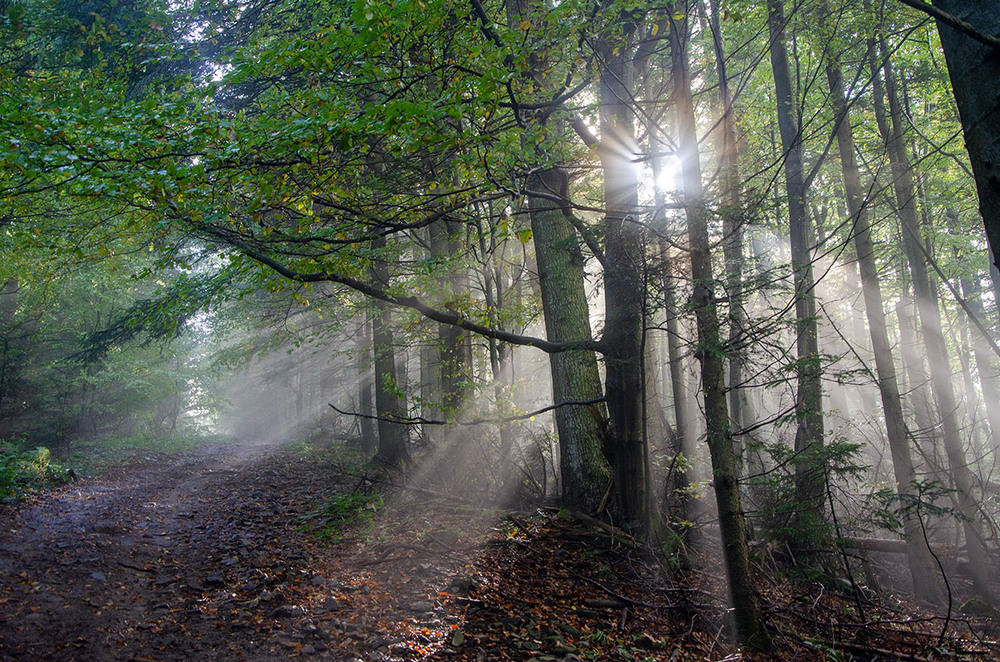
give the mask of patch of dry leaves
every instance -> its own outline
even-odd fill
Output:
[[[623,533],[585,517],[567,517],[551,510],[513,512],[482,508],[424,490],[389,486],[346,467],[337,451],[302,457],[286,449],[226,447],[192,453],[75,486],[0,514],[7,533],[0,544],[0,658],[34,660],[416,660],[758,660],[766,657],[739,651],[731,645],[722,572],[709,555],[683,576],[665,574],[649,550]],[[996,624],[981,620],[951,620],[943,640],[944,621],[883,596],[880,606],[815,586],[806,590],[760,572],[761,591],[782,659],[1000,660]],[[301,529],[298,518],[323,499],[355,489],[381,489],[387,497],[371,528],[355,522],[334,545],[318,541]]]

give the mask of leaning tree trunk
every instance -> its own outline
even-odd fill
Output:
[[[885,74],[885,89],[889,102],[889,117],[886,121],[877,71],[878,64],[872,56],[873,80],[876,84],[876,114],[889,154],[899,216],[903,231],[903,242],[909,265],[921,328],[931,374],[931,387],[940,417],[943,441],[958,500],[970,563],[969,567],[977,594],[988,602],[992,601],[991,581],[988,570],[986,551],[977,525],[978,507],[972,490],[973,482],[960,435],[956,412],[957,406],[953,388],[950,363],[939,310],[928,273],[925,249],[921,244],[920,228],[915,203],[913,172],[905,146],[904,120],[891,65],[887,59],[881,64]],[[875,45],[870,44],[870,56],[877,52]],[[880,51],[887,52],[883,43]]]
[[[719,523],[738,640],[744,645],[768,652],[774,648],[760,610],[750,566],[745,522],[739,489],[737,463],[732,440],[726,396],[722,345],[714,289],[714,281],[708,229],[708,213],[705,205],[695,117],[685,45],[688,37],[688,25],[683,12],[676,11],[670,27],[671,71],[680,138],[679,145],[683,187],[683,201],[687,217],[693,288],[692,300],[698,333],[698,358],[700,362],[708,443],[713,469],[713,482],[719,515]]]
[[[886,317],[868,215],[866,194],[861,184],[849,111],[845,98],[842,72],[834,54],[828,49],[826,71],[835,118],[847,206],[851,217],[854,242],[876,368],[897,492],[904,506],[912,504],[915,498],[915,475],[886,321]],[[904,535],[914,594],[919,598],[938,605],[943,597],[940,584],[933,579],[936,575],[933,559],[926,543],[917,513],[910,507],[903,511]],[[829,17],[829,9],[824,2],[823,11]]]
[[[978,190],[981,214],[993,253],[991,263],[1000,268],[1000,128],[1000,59],[997,47],[987,45],[938,20],[938,28],[963,128],[963,132]],[[1000,35],[1000,0],[932,0],[934,6],[966,22],[974,29],[995,39]]]
[[[823,457],[824,429],[821,380],[822,369],[818,345],[818,331],[811,252],[809,244],[811,234],[803,169],[801,132],[795,109],[785,38],[784,0],[768,0],[768,23],[771,41],[770,53],[777,100],[777,116],[783,149],[789,222],[789,230],[795,297],[797,348],[796,374],[798,379],[796,401],[798,424],[795,440],[796,491],[799,503],[799,528],[814,528],[823,519],[826,469]]]

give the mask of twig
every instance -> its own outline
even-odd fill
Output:
[[[623,603],[629,604],[636,606],[652,609],[673,608],[678,608],[678,605],[656,605],[632,599],[620,594],[596,581],[587,577],[570,572],[569,576],[586,582],[598,588]]]
[[[804,644],[812,648],[817,648],[816,643],[818,643],[836,650],[848,651],[861,654],[872,657],[879,656],[891,660],[904,660],[914,662],[931,662],[931,658],[923,657],[913,654],[896,651],[892,651],[868,645],[845,642],[827,642],[816,639],[812,639],[814,643],[802,639]]]
[[[116,562],[117,565],[140,572],[150,574],[156,574],[157,571],[152,569],[142,568],[122,562]]]
[[[403,484],[398,487],[404,490],[416,492],[447,501],[452,501],[467,506],[471,506],[483,510],[482,505],[472,500],[456,495],[450,495],[414,485]]]
[[[600,520],[583,513],[577,511],[573,511],[572,516],[580,521],[584,523],[600,529],[610,534],[616,539],[620,539],[629,546],[636,549],[640,549],[646,546],[642,542],[620,529]]]
[[[512,523],[519,528],[525,531],[527,531],[531,528],[529,524],[522,520],[517,516],[513,513],[507,513],[505,517]]]

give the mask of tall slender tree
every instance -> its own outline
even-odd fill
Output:
[[[689,24],[686,2],[675,2],[670,27],[671,73],[679,134],[679,151],[684,207],[687,218],[693,292],[692,299],[698,333],[697,357],[700,362],[708,445],[712,463],[714,489],[717,503],[724,555],[738,638],[742,644],[760,650],[771,650],[773,645],[763,620],[750,567],[746,528],[738,481],[738,471],[725,392],[722,340],[714,289],[714,278],[708,228],[709,215],[706,207],[687,51]]]
[[[798,498],[800,532],[814,528],[823,515],[826,483],[826,469],[823,457],[824,425],[822,406],[822,367],[818,344],[818,324],[811,244],[812,232],[806,197],[806,185],[803,168],[801,124],[797,115],[786,44],[786,18],[783,0],[768,0],[768,25],[770,37],[770,53],[777,103],[777,117],[783,152],[796,317],[797,377],[796,411],[798,422],[795,438],[796,491]]]
[[[638,27],[628,13],[624,12],[602,36],[598,47],[601,144],[597,147],[604,178],[604,231],[605,251],[604,274],[605,318],[604,343],[605,375],[611,434],[610,453],[621,515],[627,528],[644,533],[649,531],[651,514],[647,451],[643,431],[642,405],[643,389],[644,280],[642,276],[645,243],[638,213],[639,170],[637,164],[639,152],[635,137],[634,79],[633,58],[634,36]]]
[[[904,535],[914,593],[920,598],[936,604],[943,600],[941,585],[934,580],[935,570],[918,511],[913,507],[919,495],[916,491],[916,478],[896,375],[895,365],[887,329],[884,305],[869,217],[870,200],[862,183],[855,153],[855,142],[837,46],[838,42],[833,30],[834,18],[827,3],[823,1],[820,11],[824,24],[821,33],[824,45],[825,68],[836,129],[846,201],[851,221],[851,229],[858,262],[868,324],[874,355],[878,385],[882,403],[897,492],[903,507]]]
[[[870,54],[883,53],[882,60],[872,56],[877,114],[882,116],[878,122],[889,156],[899,220],[902,228],[903,242],[913,286],[922,335],[931,373],[931,386],[941,423],[943,445],[948,460],[951,478],[957,491],[957,498],[970,561],[970,568],[977,593],[988,602],[993,601],[985,548],[977,524],[977,505],[971,473],[959,431],[951,368],[936,296],[928,273],[926,249],[923,244],[917,212],[912,167],[906,150],[905,121],[891,63],[886,56],[887,49],[883,40],[880,44],[870,44]],[[884,103],[881,98],[879,69],[885,76],[885,93],[889,103],[888,119],[884,115]]]

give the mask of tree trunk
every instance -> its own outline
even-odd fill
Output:
[[[571,218],[567,174],[556,166],[532,167],[526,186],[535,256],[537,279],[530,279],[529,284],[540,295],[547,338],[553,342],[592,338],[584,272],[585,262]],[[591,404],[563,406],[556,409],[554,415],[558,435],[563,504],[567,507],[587,512],[599,511],[612,478],[607,451],[608,443],[607,410],[603,401]],[[549,355],[554,403],[595,401],[603,397],[596,355],[592,352],[574,351]],[[541,6],[521,0],[504,0],[508,23],[513,27],[534,19]],[[527,56],[533,65],[532,82],[544,88],[548,87],[544,52],[529,52]],[[540,163],[546,156],[544,143],[537,153]]]
[[[745,359],[744,334],[748,322],[743,300],[743,227],[746,223],[746,211],[744,207],[738,157],[738,143],[735,112],[729,82],[717,0],[708,0],[711,13],[710,20],[719,88],[719,100],[722,115],[719,135],[721,209],[723,220],[723,250],[727,276],[726,283],[729,305],[729,373],[728,378],[730,415],[737,434],[753,424],[755,417],[752,407],[745,397],[743,388]]]
[[[643,433],[642,406],[642,376],[644,313],[644,283],[641,267],[645,263],[643,232],[637,221],[638,195],[637,148],[634,135],[633,81],[630,44],[634,28],[624,17],[616,25],[622,32],[617,35],[605,35],[601,49],[603,64],[600,73],[600,103],[601,143],[598,151],[604,173],[605,233],[605,261],[604,278],[606,311],[603,341],[605,345],[606,390],[611,430],[610,457],[615,480],[615,491],[624,528],[644,536],[650,529],[650,506],[646,448]]]
[[[918,444],[930,447],[935,444],[934,415],[928,391],[929,379],[918,339],[917,321],[915,316],[913,299],[908,282],[903,282],[899,299],[896,305],[896,314],[899,333],[899,343],[901,357],[908,388],[904,389],[909,395],[913,411],[913,420],[917,429],[913,433]]]
[[[527,182],[528,200],[547,339],[555,342],[592,338],[584,276],[584,257],[579,248],[574,228],[567,218],[567,210],[551,200],[552,196],[566,198],[567,174],[556,167],[533,171]],[[611,471],[603,451],[606,429],[606,411],[602,402],[587,405],[558,407],[554,414],[559,437],[560,465],[564,506],[586,512],[597,512],[611,477]],[[591,352],[576,351],[549,354],[554,403],[591,401],[601,398],[600,376],[595,355]]]
[[[939,21],[938,28],[963,128],[964,135],[979,194],[980,210],[993,254],[991,262],[1000,268],[1000,141],[997,128],[1000,124],[1000,61],[996,50]],[[994,36],[1000,34],[1000,0],[932,0],[934,6],[966,22],[983,34]]]
[[[371,317],[375,376],[375,405],[379,442],[378,459],[389,466],[400,467],[409,462],[406,426],[392,421],[404,417],[406,413],[398,395],[395,354],[391,321],[391,310],[388,304],[374,300]],[[380,253],[385,251],[386,243],[385,238],[381,237],[372,241],[372,247],[376,254],[372,268],[372,279],[378,286],[387,289],[389,284],[389,273],[388,264]]]
[[[972,476],[966,458],[959,431],[949,358],[941,323],[941,318],[928,273],[915,202],[912,167],[906,152],[903,113],[896,90],[893,70],[886,59],[883,64],[885,76],[885,89],[889,102],[889,123],[883,117],[879,124],[888,150],[905,250],[907,256],[931,377],[931,387],[940,417],[943,441],[952,479],[957,492],[958,506],[961,514],[975,590],[987,603],[992,601],[990,581],[986,563],[986,553],[976,522],[978,511],[976,500],[972,492]],[[885,115],[877,73],[873,78],[876,83],[876,113]],[[872,57],[873,70],[877,72],[877,64]],[[869,52],[876,53],[876,46],[872,44]],[[883,43],[881,52],[887,52]]]
[[[989,431],[990,447],[995,455],[1000,455],[1000,371],[997,367],[997,360],[987,342],[977,328],[972,331],[971,343],[984,404]],[[981,289],[970,279],[961,279],[962,295],[972,312],[981,320],[985,319]]]
[[[477,218],[477,231],[482,258],[484,262],[482,271],[484,296],[487,309],[490,328],[502,328],[497,312],[506,306],[504,288],[504,274],[500,265],[503,259],[504,244],[498,245],[496,233],[489,233],[491,244],[487,247],[486,240],[487,233],[482,228],[481,213]],[[487,343],[493,383],[493,387],[496,415],[501,419],[511,415],[511,377],[512,347],[493,338],[488,338]],[[500,457],[505,475],[511,472],[513,465],[511,455],[516,440],[514,426],[501,420],[497,426],[500,442]]]
[[[822,369],[818,346],[818,333],[811,251],[809,245],[810,227],[803,170],[801,132],[795,109],[785,38],[784,0],[768,0],[768,24],[771,41],[770,52],[778,106],[777,116],[783,149],[796,314],[797,358],[796,370],[798,379],[796,402],[798,424],[795,440],[796,491],[800,507],[799,516],[800,531],[814,529],[823,518],[826,475],[826,466],[823,458],[824,430],[821,381]]]
[[[862,187],[855,152],[855,145],[848,107],[846,102],[841,68],[828,48],[826,71],[835,118],[847,206],[851,217],[854,242],[876,368],[897,492],[903,506],[904,537],[914,594],[919,598],[935,604],[941,604],[943,596],[940,584],[932,579],[936,576],[933,559],[927,547],[917,512],[911,507],[915,498],[915,475],[886,323],[886,317],[870,229],[866,193]],[[831,12],[824,2],[823,13],[829,18]]]
[[[0,422],[7,417],[7,400],[13,389],[13,374],[16,370],[17,362],[16,357],[18,344],[14,338],[16,313],[19,300],[19,284],[17,278],[12,277],[6,280],[0,288]],[[4,434],[4,430],[0,427],[0,435]]]
[[[685,520],[693,519],[690,510],[693,503],[687,498],[686,491],[691,481],[691,474],[690,462],[694,456],[695,445],[692,432],[684,368],[677,299],[678,278],[673,274],[674,266],[665,242],[661,242],[661,250],[664,272],[663,289],[667,331],[667,351],[674,416],[676,445],[674,449],[675,463],[671,482],[667,487],[670,492],[685,495],[680,499],[681,507],[678,516]]]
[[[719,514],[719,524],[738,640],[743,645],[763,651],[773,650],[773,644],[767,631],[760,610],[750,566],[745,523],[739,488],[737,463],[730,431],[730,422],[725,391],[722,345],[714,289],[714,281],[708,229],[708,215],[705,205],[695,117],[685,45],[689,34],[684,12],[676,10],[670,27],[671,71],[680,136],[679,140],[685,212],[687,216],[693,287],[692,303],[695,313],[698,335],[697,357],[700,362],[708,443],[713,469],[713,483]],[[683,10],[683,4],[678,3],[678,10]]]
[[[437,401],[443,409],[446,418],[455,417],[461,410],[471,382],[471,337],[468,332],[454,325],[443,324],[438,326],[439,358],[437,364],[439,393]],[[432,259],[445,266],[449,273],[441,292],[444,299],[442,306],[448,308],[459,304],[468,287],[467,279],[452,263],[459,252],[460,244],[457,238],[460,229],[454,221],[440,220],[429,226]]]

